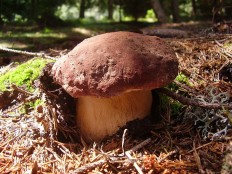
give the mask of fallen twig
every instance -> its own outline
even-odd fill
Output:
[[[91,163],[89,163],[69,173],[71,174],[82,173],[84,172],[92,169],[102,165],[106,163],[108,161],[105,159],[104,159]],[[136,146],[134,147],[130,150],[125,152],[126,153],[130,153],[136,151],[141,148],[148,144],[151,140],[151,138],[149,138],[145,140]],[[120,158],[122,154],[118,155],[120,156],[114,157],[109,157],[109,160],[112,161],[116,161]]]
[[[2,112],[3,116],[8,113],[15,110],[16,109],[22,106],[27,102],[35,101],[35,100],[39,99],[39,94],[35,94],[37,93],[33,94],[29,96],[28,97],[23,99],[21,103],[18,104],[14,107],[7,109]],[[21,90],[20,92],[22,92]]]
[[[198,167],[199,173],[204,173],[204,171],[202,166],[200,157],[196,150],[195,145],[195,139],[193,142],[193,151],[194,149],[193,154]]]
[[[0,50],[14,53],[28,55],[32,56],[36,56],[45,58],[54,60],[58,60],[54,57],[49,56],[44,53],[37,53],[33,52],[23,51],[13,49],[2,47],[0,47]]]
[[[127,130],[126,128],[123,133],[122,140],[122,145],[123,157],[125,154],[125,148],[124,150],[125,142],[125,137]]]
[[[174,150],[170,152],[164,157],[158,160],[158,163],[161,163],[162,162],[169,157],[177,153],[178,152],[177,148],[176,150]]]
[[[191,153],[195,151],[193,150],[198,150],[204,147],[206,147],[213,143],[213,141],[210,142],[205,144],[195,148],[196,149],[193,149],[183,154],[185,155],[189,153]]]
[[[134,152],[141,148],[145,146],[149,143],[150,143],[151,139],[152,138],[149,138],[145,140],[131,149],[127,151],[132,152]]]
[[[150,142],[151,139],[148,139],[144,141],[130,150],[125,152],[126,157],[131,160],[133,161],[133,165],[139,174],[143,174],[142,170],[141,169],[138,165],[134,160],[130,153],[131,153],[141,148],[147,144],[149,142]]]
[[[130,152],[128,151],[124,153],[126,154],[124,155],[126,155],[128,159],[133,161],[133,165],[139,174],[143,174],[142,170],[141,169],[133,158],[130,154]]]
[[[21,93],[28,95],[33,95],[33,93],[27,91],[20,87],[19,87],[13,83],[11,86],[11,88]]]
[[[188,105],[200,107],[208,109],[224,109],[222,108],[228,109],[232,109],[232,104],[226,104],[210,103],[202,103],[196,100],[191,99],[178,94],[169,90],[165,88],[160,88],[159,87],[158,92],[160,92],[174,99],[174,100],[178,100],[181,103],[185,105]]]

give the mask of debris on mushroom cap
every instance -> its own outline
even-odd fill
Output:
[[[55,81],[63,87],[71,96],[76,98],[82,96],[88,95],[89,96],[100,96],[109,97],[117,95],[119,93],[131,90],[145,89],[147,90],[161,87],[171,82],[176,76],[178,72],[178,62],[174,52],[169,45],[160,38],[155,36],[147,36],[142,34],[120,31],[122,32],[112,32],[99,35],[86,39],[75,47],[75,48],[66,55],[58,60],[54,65],[52,69],[52,73]]]

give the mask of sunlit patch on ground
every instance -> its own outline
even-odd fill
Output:
[[[4,42],[3,40],[0,44],[0,47],[14,48],[17,49],[25,49],[29,46],[31,46],[29,44],[21,43],[22,42],[17,42],[15,41],[11,43],[6,41]]]

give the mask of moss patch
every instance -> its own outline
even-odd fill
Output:
[[[48,59],[38,58],[34,58],[32,59],[19,65],[14,69],[1,76],[0,77],[0,91],[6,91],[9,86],[14,83],[15,84],[18,86],[24,86],[27,90],[31,91],[35,90],[34,89],[32,85],[34,80],[38,78],[43,67],[48,63],[52,61],[53,60]]]
[[[187,76],[186,77],[183,73],[179,73],[175,79],[177,81],[188,86],[192,86],[192,85],[189,80]],[[167,86],[170,90],[175,91],[179,89],[179,86],[175,83],[171,82],[173,83],[171,83]]]

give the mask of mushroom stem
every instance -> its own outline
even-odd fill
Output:
[[[145,91],[139,90],[141,91],[132,91],[116,96],[109,98],[100,98],[88,96],[78,98],[76,106],[77,108],[77,124],[80,129],[82,137],[88,142],[96,141],[96,142],[100,141],[105,137],[112,134],[116,133],[119,128],[123,126],[128,122],[137,119],[142,119],[150,114],[151,107],[152,103],[152,96],[151,91]]]

